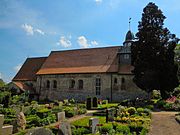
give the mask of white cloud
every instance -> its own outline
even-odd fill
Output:
[[[72,45],[70,40],[71,36],[70,35],[67,39],[65,36],[61,36],[58,43],[57,44],[62,46],[63,47],[68,48],[72,46],[70,45]]]
[[[96,4],[99,4],[103,2],[103,0],[95,0]]]
[[[34,35],[34,33],[39,33],[37,34],[43,35],[46,33],[44,32],[40,29],[39,28],[35,28],[31,25],[27,24],[22,24],[21,28],[22,27],[23,28],[27,35]]]
[[[22,64],[19,64],[13,68],[16,72],[18,72],[22,66]]]
[[[43,30],[38,29],[35,29],[34,31],[42,35],[46,34],[42,31]]]
[[[85,48],[87,48],[91,45],[89,45],[87,39],[83,36],[79,36],[77,40],[77,41],[80,46],[80,47]]]
[[[33,35],[34,33],[33,27],[32,26],[27,24],[23,24],[22,27],[25,31],[27,35]]]
[[[99,45],[98,44],[97,41],[93,40],[95,41],[91,41],[91,44],[95,46]]]

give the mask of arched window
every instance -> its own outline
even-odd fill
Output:
[[[53,88],[57,88],[57,81],[55,79],[53,82]]]
[[[83,89],[83,80],[78,80],[78,87],[79,89]]]
[[[121,90],[126,90],[125,78],[123,77],[121,80]]]
[[[117,84],[117,78],[114,78],[114,84]]]
[[[70,80],[70,83],[69,88],[74,88],[75,86],[75,80],[71,79],[73,80]]]
[[[46,88],[50,88],[50,81],[48,79],[46,82]]]

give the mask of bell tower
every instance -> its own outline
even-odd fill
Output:
[[[123,46],[121,48],[119,52],[119,58],[120,56],[119,60],[120,64],[131,65],[131,46],[135,38],[134,39],[134,34],[131,32],[130,27],[131,22],[131,18],[129,18],[129,29],[127,33],[126,34],[125,41],[123,42]]]

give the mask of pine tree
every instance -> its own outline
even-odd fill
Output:
[[[176,38],[175,34],[171,34],[168,29],[163,27],[165,18],[166,18],[163,14],[161,10],[153,3],[149,3],[143,10],[142,18],[138,25],[137,40],[132,46],[132,63],[134,67],[133,73],[135,74],[134,79],[133,79],[137,86],[144,90],[148,91],[146,92],[150,92],[155,89],[156,89],[161,91],[161,95],[163,98],[167,98],[170,93],[174,88],[178,86],[177,71],[177,65],[175,65],[174,60],[174,48],[175,48],[178,41],[178,38]]]

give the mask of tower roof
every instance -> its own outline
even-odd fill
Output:
[[[134,34],[129,30],[126,35],[125,41],[132,41],[134,38]]]

